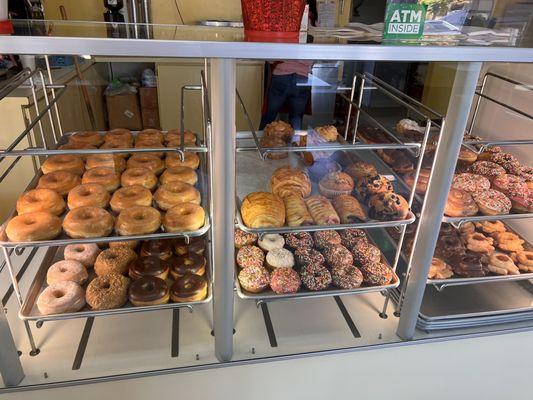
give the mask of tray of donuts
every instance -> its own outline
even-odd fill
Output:
[[[0,233],[0,246],[62,245],[77,242],[107,242],[128,239],[148,239],[155,234],[161,238],[185,235],[190,237],[203,235],[209,228],[209,218],[204,209],[207,199],[205,193],[207,189],[205,172],[205,158],[202,153],[187,153],[183,162],[174,154],[150,154],[134,154],[126,160],[122,154],[92,154],[85,157],[67,154],[50,156],[43,163],[40,171],[17,201],[15,209],[2,227]],[[154,135],[159,139],[161,132],[156,131]],[[70,139],[76,138],[78,134],[73,134]]]
[[[208,246],[204,237],[196,237],[187,242],[184,238],[163,240],[112,242],[109,247],[101,247],[96,243],[73,244],[62,247],[50,247],[36,275],[19,313],[20,319],[31,320],[53,320],[154,310],[187,306],[210,302],[212,290],[211,290]]]
[[[236,262],[236,286],[239,297],[245,299],[266,300],[270,299],[329,296],[347,294],[366,293],[391,289],[399,286],[399,279],[384,256],[365,231],[359,229],[331,230],[312,232],[298,232],[283,234],[267,234],[260,237],[256,234],[243,231],[237,228],[235,232]]]
[[[361,163],[349,164],[343,171],[338,163],[330,159],[325,159],[320,162],[315,162],[311,168],[305,169],[289,166],[283,166],[274,171],[270,179],[269,192],[264,191],[249,193],[242,201],[238,199],[239,211],[236,218],[241,230],[251,233],[268,233],[301,232],[329,229],[362,228],[405,225],[413,222],[415,218],[403,196],[396,192],[392,182],[387,177],[378,174],[371,164]]]

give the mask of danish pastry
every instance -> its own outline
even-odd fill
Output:
[[[359,202],[356,198],[348,194],[343,194],[336,197],[332,200],[332,204],[335,209],[340,217],[341,223],[348,224],[367,221],[368,219],[365,211]]]
[[[307,207],[314,221],[318,225],[334,225],[340,223],[340,219],[337,213],[334,208],[330,202],[326,197],[320,195],[316,195],[310,197],[305,200]]]
[[[287,226],[298,226],[313,225],[314,223],[313,219],[310,214],[304,201],[303,197],[295,193],[291,193],[282,198],[285,206]]]
[[[243,201],[241,207],[241,212],[244,224],[251,228],[282,227],[285,222],[285,209],[283,201],[280,197],[274,194],[266,192],[254,192],[247,195]]]

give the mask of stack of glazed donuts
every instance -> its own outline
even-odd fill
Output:
[[[200,193],[195,186],[198,181],[197,170],[201,161],[196,153],[186,152],[183,162],[175,152],[160,153],[113,154],[93,154],[82,157],[68,154],[51,156],[44,161],[41,168],[43,173],[36,188],[21,194],[16,205],[17,215],[8,222],[4,233],[10,241],[34,241],[54,239],[63,232],[71,238],[90,238],[105,237],[115,233],[122,236],[151,234],[162,229],[166,232],[181,232],[197,230],[204,226],[205,213],[202,207]],[[139,132],[136,137],[127,129],[116,129],[103,134],[96,132],[79,132],[69,136],[69,142],[59,149],[115,149],[175,147],[179,145],[181,138],[178,130],[169,131],[165,136],[161,131],[150,129]],[[187,131],[185,135],[186,145],[194,145],[197,136]]]
[[[110,243],[110,247],[102,251],[96,243],[67,245],[63,251],[64,259],[51,265],[47,272],[46,287],[38,297],[37,304],[39,311],[44,315],[56,314],[79,311],[87,305],[93,310],[105,310],[123,307],[129,301],[134,306],[146,306],[164,304],[170,301],[177,302],[190,302],[204,300],[207,294],[207,280],[206,275],[207,261],[205,257],[205,240],[201,237],[194,237],[188,243],[183,239],[175,239],[144,241],[140,245],[137,241],[117,242]]]
[[[301,290],[312,291],[322,291],[335,288],[349,290],[364,286],[381,286],[391,283],[393,279],[393,273],[389,266],[383,262],[381,251],[369,241],[364,231],[357,229],[348,229],[340,231],[329,230],[310,233],[305,232],[291,233],[283,235],[269,234],[262,237],[235,229],[236,264],[239,268],[238,279],[241,286],[245,291],[252,293],[260,293],[270,288],[275,294],[286,294],[295,293]]]

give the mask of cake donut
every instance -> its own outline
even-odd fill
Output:
[[[67,235],[73,238],[91,238],[108,236],[113,231],[113,218],[106,210],[96,207],[86,206],[73,209],[68,212],[63,221],[63,228]]]
[[[135,139],[136,142],[147,140],[152,141],[158,141],[159,143],[163,143],[164,139],[164,135],[160,130],[154,129],[145,129],[140,132],[137,135]]]
[[[273,270],[281,268],[291,268],[294,266],[295,262],[293,253],[288,250],[284,248],[277,248],[269,251],[265,258],[266,266]]]
[[[168,303],[170,296],[170,292],[167,284],[163,279],[153,276],[145,276],[133,282],[130,286],[128,291],[129,295],[129,299],[132,304],[136,306],[148,306],[164,304]]]
[[[375,246],[371,244],[364,240],[360,240],[351,250],[354,262],[359,266],[378,263],[381,259],[381,251]]]
[[[65,202],[62,197],[56,192],[50,189],[42,189],[36,189],[30,190],[22,194],[18,199],[16,203],[16,209],[18,214],[20,215],[32,212],[49,212],[55,215],[61,215],[65,209]]]
[[[37,300],[37,306],[41,314],[44,315],[58,314],[78,311],[85,306],[85,294],[83,288],[78,283],[70,281],[60,281],[62,282],[57,282],[45,288],[39,296]]]
[[[112,273],[125,275],[128,272],[129,266],[137,257],[136,253],[133,250],[126,247],[117,247],[113,248],[110,248],[103,251],[97,256],[94,266],[95,273],[99,276],[107,275]]]
[[[273,291],[277,294],[287,294],[296,293],[299,289],[301,285],[301,281],[299,275],[294,269],[290,268],[276,268],[272,273],[270,277],[270,286]]]
[[[170,295],[173,302],[185,302],[200,301],[206,298],[207,294],[207,281],[205,277],[193,274],[187,274],[174,282],[170,289]]]
[[[234,232],[234,241],[235,247],[239,249],[244,246],[247,245],[252,245],[256,243],[258,239],[258,235],[254,233],[248,233],[240,229],[236,228]]]
[[[97,257],[101,251],[96,243],[88,243],[86,244],[77,244],[67,245],[64,250],[64,260],[70,260],[79,262],[87,268],[91,268],[93,267]]]
[[[363,281],[363,276],[360,269],[352,265],[343,265],[341,266],[337,266],[333,268],[331,273],[332,277],[332,281],[333,285],[339,288],[344,289],[354,289],[360,287]]]
[[[88,170],[100,167],[106,167],[114,169],[118,173],[120,173],[126,169],[126,162],[123,158],[118,155],[112,154],[93,154],[88,156],[87,155],[85,167],[87,171]]]
[[[280,249],[284,247],[285,243],[283,236],[276,234],[265,234],[258,240],[258,244],[260,248],[266,252],[276,249]]]
[[[122,307],[126,303],[130,279],[120,274],[114,273],[96,277],[88,284],[86,292],[86,300],[93,310],[102,310]]]
[[[239,282],[243,289],[249,292],[254,293],[259,293],[266,289],[269,285],[270,281],[270,275],[266,268],[262,266],[253,265],[243,269],[239,272],[238,277]]]
[[[110,141],[118,142],[116,141],[132,143],[133,141],[133,136],[130,130],[129,129],[121,128],[117,128],[106,132],[104,136],[104,141],[107,142],[112,142]]]
[[[87,183],[76,186],[68,193],[67,202],[69,209],[72,209],[80,207],[90,206],[102,208],[106,208],[108,205],[111,197],[109,193],[103,185],[96,183]]]
[[[312,291],[317,291],[326,289],[332,282],[332,278],[331,274],[327,268],[320,264],[309,264],[301,268],[299,272],[301,281],[304,287]]]
[[[263,266],[265,256],[263,252],[259,247],[252,245],[245,245],[238,250],[236,258],[237,264],[240,268],[247,268],[253,266],[259,267]]]
[[[60,218],[53,214],[48,212],[32,212],[16,216],[10,219],[6,227],[5,232],[9,240],[19,242],[48,240],[53,239],[61,233],[61,222]]]
[[[71,260],[62,260],[55,263],[50,266],[47,272],[47,284],[51,285],[58,282],[67,281],[71,281],[83,285],[88,278],[88,274],[86,269],[84,265],[77,261]]]

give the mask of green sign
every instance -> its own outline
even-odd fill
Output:
[[[383,38],[386,39],[414,39],[422,37],[424,28],[427,6],[422,4],[388,3],[386,11]]]

